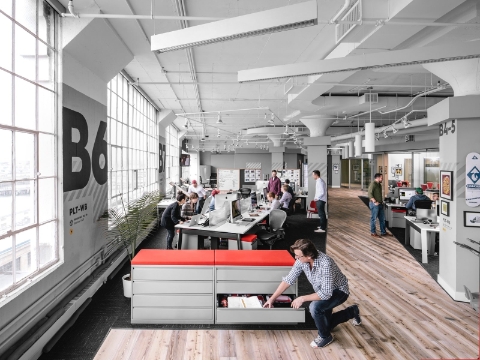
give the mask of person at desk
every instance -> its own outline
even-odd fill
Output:
[[[292,197],[292,198],[294,197],[294,193],[292,187],[289,185],[290,183],[289,179],[285,179],[285,184],[288,185],[288,191]]]
[[[187,191],[189,195],[192,193],[196,193],[198,196],[198,200],[196,208],[196,214],[200,214],[201,211],[205,200],[206,191],[204,190],[203,186],[198,184],[196,180],[192,180],[191,185],[189,186]]]
[[[392,236],[393,235],[386,231],[385,220],[385,216],[383,204],[382,186],[383,176],[381,173],[376,173],[374,176],[374,181],[370,183],[368,190],[369,203],[369,207],[371,211],[371,221],[370,219],[371,236],[375,237],[379,236],[376,232],[376,218],[378,217],[381,234],[380,236]]]
[[[407,204],[406,205],[406,209],[408,210],[412,210],[410,209],[416,210],[415,202],[419,200],[429,200],[431,199],[427,196],[423,194],[423,190],[421,187],[417,187],[415,190],[416,194],[410,198]]]
[[[361,325],[361,319],[358,305],[355,304],[337,312],[333,313],[333,309],[346,301],[349,296],[349,291],[348,280],[338,267],[333,259],[316,249],[313,243],[307,239],[299,239],[290,247],[290,251],[294,253],[296,260],[290,272],[282,281],[275,292],[264,305],[264,308],[272,308],[276,298],[286,291],[289,287],[295,283],[303,271],[311,284],[315,292],[311,294],[298,297],[292,302],[291,307],[298,309],[306,301],[311,301],[309,309],[318,330],[318,336],[311,342],[310,346],[314,348],[319,348],[324,347],[332,343],[334,339],[331,332],[336,326],[353,318],[352,324],[356,326]]]
[[[276,170],[272,170],[272,176],[269,180],[267,187],[267,192],[273,192],[276,196],[280,196],[281,192],[281,181],[277,176],[277,172]]]
[[[189,219],[196,214],[196,205],[198,201],[198,197],[197,193],[192,192],[189,197],[189,198],[182,207],[181,212],[181,217],[188,219]]]
[[[268,192],[267,194],[267,198],[268,202],[270,202],[271,205],[270,205],[268,210],[269,214],[272,210],[279,209],[281,208],[281,204],[279,200],[276,198],[276,194],[272,192]]]
[[[281,205],[281,209],[286,211],[287,210],[288,210],[289,205],[292,200],[292,196],[288,191],[289,186],[286,184],[285,183],[282,187],[282,196],[279,202]]]
[[[167,249],[173,249],[173,241],[175,233],[175,225],[182,224],[185,220],[181,215],[181,206],[185,204],[186,198],[185,194],[182,193],[177,195],[176,201],[169,205],[162,214],[161,225],[163,227],[167,230]]]

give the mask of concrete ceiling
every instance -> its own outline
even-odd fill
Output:
[[[290,119],[298,126],[302,126],[301,117],[322,114],[320,96],[336,95],[356,97],[370,91],[389,97],[409,97],[442,81],[420,66],[363,71],[347,74],[298,78],[294,80],[295,86],[287,96],[285,92],[285,80],[241,84],[237,83],[237,71],[242,70],[375,52],[477,39],[480,35],[478,28],[469,28],[410,26],[358,26],[339,44],[335,44],[335,26],[323,25],[192,48],[192,54],[199,88],[193,85],[186,50],[157,54],[151,53],[149,40],[152,34],[181,29],[180,21],[164,20],[142,20],[110,19],[110,24],[135,57],[124,69],[134,79],[138,79],[142,88],[161,109],[173,110],[177,114],[186,113],[213,112],[204,116],[190,114],[187,136],[198,137],[202,135],[202,128],[206,128],[206,134],[215,141],[234,138],[241,131],[246,135],[246,129],[264,126],[274,113],[275,126],[284,126],[284,119]],[[363,18],[385,18],[424,21],[478,22],[477,2],[473,0],[363,0]],[[302,2],[299,0],[206,0],[202,1],[184,0],[186,16],[232,17]],[[92,9],[110,14],[150,14],[151,2],[146,0],[74,0],[77,12],[91,13]],[[318,0],[319,20],[329,20],[341,9],[344,0]],[[176,2],[181,0],[154,0],[156,15],[177,15]],[[343,108],[341,103],[335,108],[329,109],[329,113],[350,116],[365,110],[360,107]],[[185,118],[179,116],[174,123],[184,131]],[[434,94],[436,96],[452,96],[451,88]],[[216,125],[219,111],[224,125]],[[188,26],[200,25],[201,21],[189,21]],[[341,130],[345,124],[333,124]],[[149,81],[163,84],[144,84]],[[216,137],[220,128],[221,138]],[[66,6],[68,0],[60,0]],[[252,109],[233,112],[239,109]]]

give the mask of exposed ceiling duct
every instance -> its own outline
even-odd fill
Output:
[[[243,82],[279,79],[300,76],[305,76],[344,72],[359,71],[364,70],[423,64],[465,59],[480,57],[480,40],[443,45],[401,50],[386,51],[360,55],[349,56],[342,58],[334,58],[312,62],[300,63],[245,70],[238,71],[238,82]]]
[[[249,37],[312,26],[317,24],[317,2],[315,0],[250,14],[204,24],[180,30],[154,35],[151,38],[151,51],[155,51],[160,53],[182,49],[190,47],[210,44]]]

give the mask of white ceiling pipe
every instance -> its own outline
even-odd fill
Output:
[[[214,21],[223,20],[226,18],[212,17],[205,17],[183,16],[178,16],[144,15],[135,15],[113,14],[80,14],[64,13],[60,15],[63,17],[88,18],[96,19],[94,18],[113,19],[138,20],[170,20],[201,21]]]
[[[345,0],[344,4],[340,10],[329,22],[331,24],[337,23],[336,22],[337,20],[342,17],[349,8],[351,4],[351,0]]]
[[[411,125],[408,129],[416,128],[422,126],[428,125],[428,121],[427,117],[422,119],[409,121]],[[353,136],[359,133],[362,134],[364,133],[361,131],[359,132],[355,132],[355,133],[336,136],[331,138],[331,141],[339,141],[349,139]],[[381,133],[386,130],[388,131],[388,128],[391,128],[391,125],[375,128],[375,133]]]
[[[362,136],[361,134],[357,134],[356,136],[355,134],[355,157],[361,157],[362,155]]]

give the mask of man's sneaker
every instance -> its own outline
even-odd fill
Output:
[[[352,306],[354,313],[354,317],[352,321],[352,323],[354,326],[358,326],[361,325],[361,319],[358,305],[354,305]]]
[[[321,229],[316,229],[318,230],[314,230],[314,232],[321,233],[325,233],[325,230]]]
[[[326,338],[322,338],[319,336],[317,336],[317,338],[311,342],[310,346],[313,348],[321,348],[325,347],[330,344],[334,341],[334,339],[333,335],[330,335],[330,336]]]

